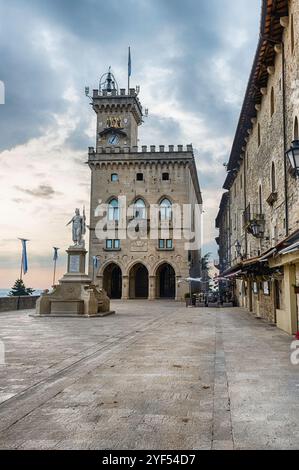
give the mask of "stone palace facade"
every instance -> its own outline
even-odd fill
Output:
[[[88,164],[91,170],[91,198],[89,254],[89,274],[94,277],[96,284],[106,290],[110,298],[129,299],[143,298],[151,300],[159,298],[170,298],[182,301],[189,290],[189,284],[183,280],[190,276],[200,276],[200,246],[193,244],[190,249],[186,248],[186,239],[177,235],[184,232],[184,218],[177,227],[176,209],[185,205],[191,207],[191,229],[199,228],[202,200],[192,146],[146,147],[138,148],[138,127],[143,123],[143,111],[138,96],[138,89],[119,89],[110,70],[100,88],[93,91],[92,105],[97,117],[96,147],[89,148]],[[95,258],[99,263],[95,269]],[[130,229],[129,237],[126,227]],[[199,209],[199,216],[195,217]]]

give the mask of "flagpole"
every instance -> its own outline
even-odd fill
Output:
[[[57,247],[53,247],[54,251],[54,255],[53,259],[54,263],[53,280],[53,286],[52,284],[53,288],[55,286],[56,274],[56,265],[58,257],[58,252],[59,248]]]
[[[130,47],[129,45],[128,52],[128,95],[130,95],[130,76],[131,70],[130,72],[131,64],[130,65],[131,60]]]
[[[22,250],[21,263],[20,276],[20,280],[22,280],[23,268],[23,248]]]
[[[55,282],[56,272],[56,261],[58,260],[54,259],[54,266],[53,281],[53,286],[55,286]]]

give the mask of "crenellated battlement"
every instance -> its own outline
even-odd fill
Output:
[[[93,90],[93,98],[98,98],[105,97],[103,98],[112,97],[133,97],[137,98],[138,94],[135,88],[130,88],[129,92],[127,94],[126,89],[121,88],[119,91],[115,89],[110,92],[106,90],[102,90],[96,89]]]
[[[154,145],[137,147],[139,146],[127,147],[98,147],[95,151],[95,147],[89,147],[88,152],[90,159],[95,158],[97,154],[151,154],[156,154],[191,153],[193,154],[193,148],[192,144],[186,146],[180,145],[175,146],[170,144],[167,148],[165,145],[156,146]]]
[[[142,115],[142,106],[140,101],[138,97],[138,91],[134,88],[130,88],[129,92],[125,89],[116,90],[116,89],[109,92],[105,90],[94,89],[92,97],[93,103],[94,106],[99,105],[109,107],[118,105],[128,106],[131,101],[132,104],[132,98],[134,99],[133,102],[137,103],[137,105]]]

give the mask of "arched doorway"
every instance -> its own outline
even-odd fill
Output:
[[[103,275],[103,286],[106,291],[109,298],[112,299],[121,299],[122,295],[122,274],[121,270],[119,266],[111,262],[105,269]]]
[[[176,278],[174,269],[168,263],[164,263],[158,268],[156,277],[157,281],[157,298],[163,298],[174,299],[176,295],[176,284],[175,282]]]
[[[129,279],[130,281],[129,289],[130,287],[130,299],[148,299],[149,290],[148,286],[149,282],[149,277],[147,268],[143,264],[139,263],[131,268]]]

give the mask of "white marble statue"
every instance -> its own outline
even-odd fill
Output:
[[[83,216],[80,215],[80,212],[78,208],[75,209],[75,214],[72,219],[68,222],[67,226],[71,224],[72,222],[72,238],[75,245],[76,246],[84,246],[84,238],[83,238],[86,232],[86,222],[85,211],[83,208]]]

